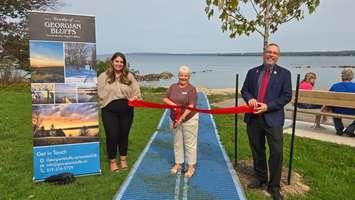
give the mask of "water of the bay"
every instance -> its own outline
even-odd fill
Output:
[[[127,60],[134,70],[138,70],[142,75],[151,73],[172,72],[175,76],[169,81],[164,80],[156,82],[143,83],[153,86],[168,86],[172,83],[177,81],[177,75],[178,68],[182,65],[186,65],[190,67],[193,72],[191,79],[192,85],[213,88],[231,88],[235,87],[235,77],[238,72],[239,76],[239,88],[241,87],[247,72],[251,68],[259,65],[263,62],[261,56],[215,56],[205,55],[201,56],[193,55],[156,55],[134,54],[127,54]],[[295,87],[296,79],[297,74],[301,74],[301,80],[307,72],[311,71],[317,73],[317,80],[314,89],[327,89],[335,82],[341,81],[341,70],[344,70],[338,66],[355,66],[355,56],[285,56],[280,58],[278,64],[290,70],[292,75],[293,83],[293,87]]]

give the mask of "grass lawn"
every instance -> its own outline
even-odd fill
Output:
[[[31,115],[31,98],[29,87],[13,87],[11,88],[0,88],[0,108],[1,112],[0,123],[0,199],[112,199],[119,186],[124,180],[128,172],[113,173],[109,172],[106,158],[105,141],[105,136],[102,128],[100,131],[102,175],[81,177],[72,184],[59,186],[42,183],[33,183],[32,178],[33,173],[32,150]],[[307,139],[297,138],[295,145],[294,169],[303,174],[306,182],[312,189],[304,196],[292,197],[292,199],[352,199],[355,195],[355,149],[345,146],[338,145]],[[131,133],[128,153],[130,166],[132,166],[144,148],[150,137],[154,133],[163,111],[158,109],[135,109],[135,119]],[[233,116],[218,115],[214,116],[222,141],[229,156],[233,161],[234,157],[233,128],[234,120]],[[244,123],[239,122],[238,159],[250,159],[250,152],[245,131]],[[159,88],[155,89],[144,89],[143,98],[150,101],[160,102],[164,89]],[[246,191],[248,199],[271,199],[258,192]],[[284,165],[287,166],[289,150],[288,149],[290,137],[285,135]]]
[[[304,196],[293,196],[288,199],[327,199],[331,200],[336,199],[354,199],[355,195],[355,148],[343,145],[341,145],[304,138],[296,137],[294,148],[294,152],[293,169],[304,175],[305,183],[312,189]],[[234,116],[230,115],[213,115],[221,138],[222,143],[233,163],[235,158],[234,151]],[[246,133],[246,129],[242,116],[238,116],[238,160],[251,160],[251,154]],[[285,133],[284,138],[284,159],[283,163],[284,167],[288,167],[290,149],[291,136]],[[246,194],[248,199],[271,199],[260,192],[257,192],[246,189]],[[211,98],[210,103],[214,102],[216,98]]]
[[[29,87],[13,87],[11,88],[0,88],[0,108],[1,112],[0,129],[0,192],[0,199],[112,199],[119,186],[124,180],[128,172],[113,173],[109,172],[106,156],[105,139],[105,135],[100,121],[100,132],[101,162],[102,174],[98,176],[87,176],[78,178],[73,184],[58,186],[45,183],[34,183],[32,180],[33,172],[33,168],[31,120],[31,99]],[[130,135],[128,156],[130,166],[132,166],[146,145],[151,136],[155,131],[164,110],[154,109],[136,109],[133,126]],[[161,90],[157,89],[145,89],[143,94],[146,99],[153,101],[160,101]]]

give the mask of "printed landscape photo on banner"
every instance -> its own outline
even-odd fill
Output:
[[[97,89],[96,84],[80,84],[82,85],[78,85],[78,103],[93,102],[97,102]]]
[[[87,43],[65,42],[65,77],[66,83],[75,83],[79,84],[84,83],[96,83],[97,76],[96,71],[96,48],[95,44],[91,43]]]
[[[77,143],[98,141],[98,132],[99,134],[97,103],[85,103],[81,104],[69,104],[47,105],[33,105],[32,108],[33,111],[32,116],[33,140],[35,146],[42,146],[60,144]]]
[[[43,83],[33,83],[32,85],[31,83],[31,88],[32,104],[54,104],[54,84],[50,83],[49,84]]]
[[[33,71],[32,76],[32,83],[64,83],[64,57],[63,42],[54,42],[34,41],[30,41],[30,65]]]
[[[56,104],[65,103],[77,103],[77,89],[75,84],[56,84],[55,87],[55,102]]]

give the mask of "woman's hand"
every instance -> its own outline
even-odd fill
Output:
[[[182,124],[183,120],[183,118],[181,116],[178,120],[177,118],[176,124],[178,125]]]
[[[179,118],[176,120],[175,120],[171,123],[171,127],[169,127],[173,129],[177,128],[177,126],[181,125],[183,121],[181,117]]]
[[[138,97],[136,96],[134,96],[128,99],[130,101],[138,100]]]

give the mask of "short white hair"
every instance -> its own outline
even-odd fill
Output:
[[[190,77],[191,73],[190,68],[187,66],[181,66],[179,69],[179,73],[187,73]]]
[[[341,74],[342,80],[343,81],[351,81],[353,78],[353,71],[350,69],[344,69]]]

